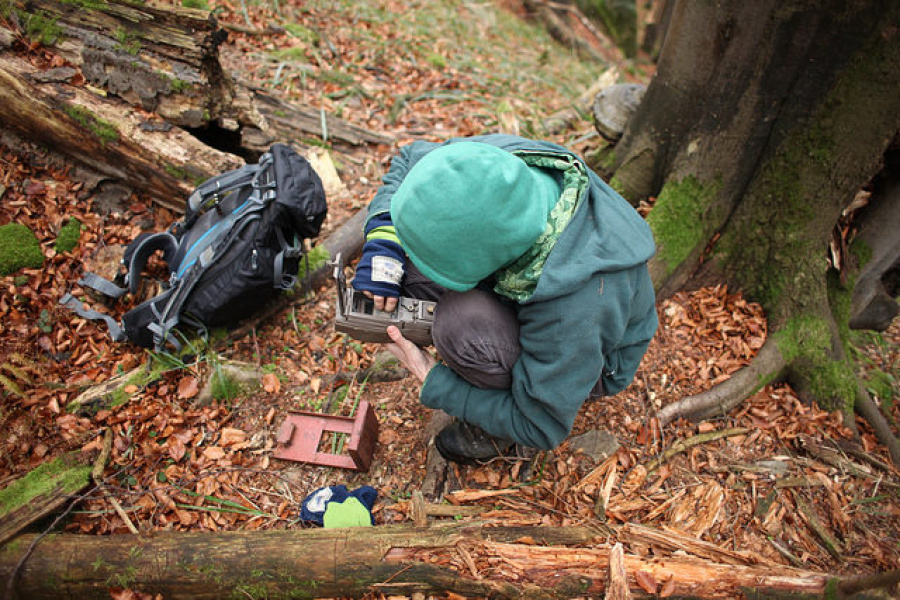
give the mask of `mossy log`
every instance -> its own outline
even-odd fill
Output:
[[[42,539],[15,575],[13,590],[22,598],[108,598],[110,587],[128,588],[169,598],[205,599],[235,597],[359,597],[367,593],[409,596],[418,593],[446,593],[503,598],[565,598],[602,595],[608,580],[610,545],[594,543],[595,531],[579,527],[491,527],[475,522],[428,527],[394,526],[351,529],[312,529],[291,531],[196,533],[157,533],[152,536],[93,536],[59,535]],[[734,598],[747,588],[820,594],[826,587],[827,575],[775,565],[744,565],[722,564],[690,557],[653,558],[624,553],[623,562],[628,584],[636,597],[654,595],[647,588],[653,581],[671,597],[687,595],[708,598]],[[0,578],[6,582],[35,537],[27,534],[0,549]]]
[[[196,174],[211,173],[226,166],[239,164],[238,159],[212,150],[182,130],[149,132],[141,130],[142,119],[135,113],[123,109],[122,102],[104,98],[85,89],[66,86],[62,90],[56,83],[36,83],[37,71],[27,62],[8,55],[0,55],[0,104],[5,108],[0,113],[0,121],[5,129],[23,138],[37,142],[103,176],[147,193],[162,205],[175,210],[183,210],[184,199],[192,188],[192,183],[181,178],[188,174],[184,169],[190,159]]]
[[[0,490],[0,544],[5,543],[30,524],[52,513],[68,502],[72,496],[87,486],[90,480],[92,466],[74,455],[65,455],[50,462],[45,463],[21,477],[9,483]]]
[[[34,21],[39,18],[46,25],[40,40],[79,69],[88,84],[126,100],[129,104],[159,115],[168,122],[185,127],[200,127],[231,104],[231,86],[217,58],[218,46],[227,36],[208,11],[112,0],[29,0],[25,2],[13,0],[14,15],[34,34],[38,28]]]
[[[178,212],[183,211],[184,199],[200,181],[254,159],[274,142],[299,142],[310,136],[349,144],[390,143],[393,139],[307,107],[300,107],[239,82],[226,72],[219,58],[218,47],[226,35],[208,11],[136,4],[122,0],[33,0],[12,0],[9,20],[1,23],[0,68],[0,129],[27,140],[35,141],[112,181],[146,194],[150,199]],[[24,40],[24,30],[64,61],[65,67],[39,68],[19,55],[14,40]]]

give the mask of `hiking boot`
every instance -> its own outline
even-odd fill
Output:
[[[476,464],[485,462],[502,455],[514,445],[514,441],[492,436],[477,426],[461,421],[456,421],[443,429],[434,439],[435,445],[440,453],[446,460],[462,464]]]

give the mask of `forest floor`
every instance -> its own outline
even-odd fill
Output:
[[[136,194],[123,211],[100,214],[92,210],[91,196],[76,170],[26,146],[0,148],[0,223],[19,222],[33,227],[44,248],[46,266],[0,279],[0,370],[8,366],[0,411],[0,486],[53,458],[73,451],[94,459],[108,429],[113,435],[112,453],[100,485],[79,501],[62,527],[69,532],[105,534],[129,531],[113,499],[138,531],[300,528],[300,501],[323,485],[374,486],[379,494],[374,510],[377,525],[410,521],[410,498],[424,478],[426,442],[423,432],[432,412],[419,404],[415,378],[384,382],[361,380],[353,374],[370,366],[382,347],[353,341],[333,331],[335,289],[325,286],[237,339],[229,338],[176,364],[156,381],[131,391],[128,402],[87,414],[68,413],[65,407],[84,389],[146,363],[152,357],[135,347],[110,342],[104,329],[56,306],[102,247],[126,243],[143,230],[162,230],[178,217]],[[483,507],[482,519],[501,519],[504,524],[615,526],[630,522],[687,535],[751,555],[762,564],[784,564],[845,576],[900,568],[900,474],[863,420],[858,420],[859,439],[844,425],[840,412],[802,402],[788,385],[767,386],[722,419],[660,426],[654,416],[661,406],[709,388],[749,362],[766,338],[766,315],[737,291],[720,286],[681,293],[658,303],[660,327],[632,385],[618,395],[584,405],[570,438],[559,447],[526,460],[498,460],[479,467],[455,467],[457,488],[446,501]],[[436,3],[377,2],[217,5],[220,22],[234,26],[222,51],[224,65],[239,76],[397,139],[393,146],[332,149],[344,187],[332,196],[323,238],[369,202],[397,147],[413,139],[436,139],[501,130],[542,138],[541,118],[566,107],[610,65],[620,67],[619,80],[646,80],[653,70],[647,61],[623,61],[600,43],[615,64],[584,63],[515,15],[516,5]],[[273,459],[277,430],[289,410],[325,410],[349,416],[361,400],[372,404],[381,423],[377,451],[369,472],[353,472]],[[900,421],[900,319],[886,333],[859,335],[858,356],[876,395],[895,425]],[[263,373],[260,388],[227,401],[201,402],[199,391],[206,374],[224,359],[247,362]],[[581,152],[598,142],[588,120],[552,138]],[[80,242],[72,252],[57,254],[52,245],[61,226],[74,217],[84,225]],[[665,554],[666,548],[626,542],[627,551],[642,555]],[[596,454],[588,446],[591,437],[616,440],[607,453]],[[240,32],[285,23],[285,30],[271,35]]]

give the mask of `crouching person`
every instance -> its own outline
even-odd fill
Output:
[[[465,464],[483,462],[505,453],[514,443],[551,450],[569,435],[578,411],[588,398],[617,393],[631,382],[657,326],[655,298],[646,263],[656,250],[649,227],[636,211],[571,152],[555,144],[506,135],[452,139],[444,143],[414,142],[400,150],[367,211],[366,240],[353,285],[373,298],[376,308],[392,311],[400,295],[437,301],[432,334],[440,362],[404,337],[396,327],[389,327],[391,352],[422,382],[420,402],[458,418],[435,437],[435,446],[446,459]]]

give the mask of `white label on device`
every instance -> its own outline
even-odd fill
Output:
[[[402,262],[394,258],[380,255],[372,257],[372,264],[371,277],[373,282],[385,282],[400,285],[404,270]]]

